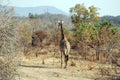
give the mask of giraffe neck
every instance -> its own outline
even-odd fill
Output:
[[[64,39],[64,33],[63,28],[61,23],[61,38]]]

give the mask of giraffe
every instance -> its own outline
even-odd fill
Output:
[[[58,22],[58,29],[60,26],[61,31],[60,29],[61,35],[60,45],[58,46],[60,46],[61,58],[61,69],[62,67],[63,62],[62,59],[62,54],[64,57],[64,61],[65,65],[64,68],[66,68],[69,58],[70,54],[69,56],[70,50],[70,44],[66,37],[64,33],[63,26],[63,21],[62,20]]]

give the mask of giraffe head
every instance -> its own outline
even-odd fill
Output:
[[[64,21],[63,20],[59,20],[58,23],[58,27],[62,25],[63,25]]]
[[[58,27],[58,30],[60,30],[62,25],[63,25],[64,21],[63,20],[59,20],[57,23]]]

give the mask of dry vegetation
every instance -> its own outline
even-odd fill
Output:
[[[0,80],[15,80],[13,79],[20,80],[67,80],[119,80],[120,78],[120,46],[119,39],[120,41],[119,31],[110,39],[109,39],[108,35],[110,35],[104,31],[106,29],[102,29],[104,34],[107,35],[107,36],[104,36],[104,40],[100,40],[100,42],[90,40],[89,35],[85,33],[85,38],[83,35],[81,40],[79,37],[76,37],[73,30],[70,30],[66,29],[65,32],[66,36],[68,36],[68,40],[70,41],[71,45],[71,53],[70,59],[68,63],[68,68],[66,69],[61,69],[60,66],[60,55],[59,46],[60,34],[55,25],[54,25],[52,29],[50,26],[46,28],[41,20],[37,19],[21,18],[13,18],[6,16],[6,13],[11,13],[12,9],[4,12],[0,12],[0,64]],[[39,38],[44,41],[41,42],[41,44],[45,46],[41,46],[37,45],[32,46],[32,37],[34,33],[37,38],[36,44],[39,44]],[[99,61],[97,58],[96,53],[99,52]],[[113,39],[117,41],[113,44],[111,40],[113,40]],[[66,23],[64,26],[67,25]]]
[[[18,34],[17,32],[18,30],[16,26],[16,22],[10,17],[5,15],[11,15],[11,14],[13,10],[13,8],[12,8],[9,10],[6,9],[2,12],[0,12],[0,80],[14,80],[16,75],[17,75],[16,68],[17,70],[16,66],[17,68],[17,59],[15,58],[16,54],[16,51],[18,51],[17,44],[18,38]]]
[[[85,80],[89,79],[92,80],[96,79],[99,80],[119,80],[120,76],[120,69],[119,65],[120,63],[120,59],[119,54],[120,56],[119,47],[119,43],[112,45],[108,44],[108,43],[101,47],[100,54],[100,60],[96,60],[96,51],[94,47],[92,48],[90,44],[92,43],[86,43],[81,41],[78,45],[75,41],[75,40],[73,39],[76,39],[72,32],[68,31],[68,33],[66,30],[66,35],[67,35],[71,43],[71,56],[69,61],[69,65],[67,69],[60,69],[60,57],[59,46],[59,42],[58,45],[56,41],[59,41],[60,35],[59,31],[55,31],[57,32],[54,34],[49,34],[50,32],[51,31],[46,31],[43,29],[38,29],[37,31],[38,33],[38,30],[42,30],[44,32],[48,35],[49,35],[49,38],[47,36],[48,41],[46,40],[44,41],[44,45],[42,48],[38,46],[31,46],[32,40],[31,38],[29,41],[26,41],[28,45],[27,45],[24,53],[23,51],[21,56],[20,54],[19,56],[21,59],[21,65],[18,69],[18,71],[20,75],[20,79],[31,80],[37,79],[35,80],[44,79],[48,79],[53,80],[53,79],[57,80],[60,79],[62,80],[67,79],[76,80],[80,79]],[[58,35],[58,37],[54,36],[53,38],[53,35]],[[110,47],[110,51],[107,52],[107,49],[108,51]],[[50,43],[49,45],[45,43]],[[37,75],[32,75],[35,73]],[[32,34],[28,36],[32,36]],[[112,59],[116,59],[115,61]],[[28,71],[31,70],[32,68],[32,71]],[[30,30],[29,30],[30,32],[32,31]],[[72,34],[72,36],[69,35]],[[43,36],[42,33],[41,35]],[[22,34],[24,34],[23,32]],[[40,74],[42,75],[39,75]]]

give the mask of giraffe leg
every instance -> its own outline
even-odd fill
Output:
[[[37,59],[38,55],[36,52],[36,57]]]
[[[67,55],[63,56],[65,57],[65,61],[64,59],[65,64],[64,68],[68,67],[67,66],[67,63],[69,59],[69,56]]]
[[[61,53],[61,69],[62,67],[63,62],[62,59],[62,51]]]

